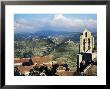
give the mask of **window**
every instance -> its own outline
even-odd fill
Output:
[[[90,38],[88,38],[88,50],[90,50]]]
[[[87,37],[87,31],[85,34],[85,37]]]
[[[83,39],[83,51],[85,51],[85,39]]]

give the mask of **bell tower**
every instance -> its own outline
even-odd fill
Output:
[[[87,28],[85,28],[85,29],[81,35],[80,38],[80,53],[92,53],[93,52],[94,44],[94,37],[92,36],[90,30],[89,32]]]
[[[81,32],[79,47],[79,54],[77,54],[77,72],[80,71],[80,72],[84,70],[86,67],[87,66],[94,60],[95,57],[96,59],[96,53],[93,52],[94,46],[94,38],[91,33],[86,27],[82,33]]]

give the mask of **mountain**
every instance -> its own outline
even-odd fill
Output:
[[[22,40],[20,41],[25,40],[39,39],[48,38],[52,38],[57,37],[58,38],[62,38],[66,40],[71,40],[75,42],[79,42],[81,33],[79,32],[75,32],[61,31],[45,30],[40,30],[42,31],[38,31],[34,33],[27,33],[29,32],[25,33],[27,32],[23,33],[24,32],[19,33],[15,33],[14,35],[14,39],[15,41],[19,41]],[[96,40],[97,37],[97,34],[95,33],[96,32],[92,33]]]

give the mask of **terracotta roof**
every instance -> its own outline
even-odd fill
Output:
[[[40,67],[42,63],[43,65],[43,63],[49,67],[52,67],[52,60],[51,62],[48,56],[44,56],[42,57],[33,57],[32,60],[34,64],[34,65],[28,66],[17,66],[21,73],[23,73],[23,74],[30,71],[31,68],[32,70],[35,65],[37,63]],[[72,76],[73,75],[73,71],[57,70],[57,74],[61,76]],[[29,58],[25,58],[19,59],[21,58],[16,58],[14,61],[14,63],[18,63],[27,62],[29,61]],[[62,69],[62,68],[61,67],[61,69]]]
[[[32,59],[33,63],[36,63],[41,64],[47,62],[51,61],[50,60],[48,56],[45,56],[41,57],[33,57]]]
[[[21,73],[26,73],[24,72],[30,71],[31,68],[32,70],[33,66],[18,66],[18,70],[19,69]]]
[[[28,62],[30,58],[15,58],[14,63],[19,63]],[[16,61],[16,59],[17,59],[17,60]]]
[[[57,74],[60,76],[73,76],[73,71],[67,71],[61,70],[63,71],[60,70],[56,72],[58,73]]]
[[[42,56],[44,57],[39,56],[37,57],[33,57],[32,59],[33,63],[37,63],[40,64],[44,62],[45,64],[45,62],[49,62],[50,60],[48,56]],[[19,63],[28,62],[30,58],[15,58],[14,63]]]
[[[51,62],[43,63],[46,65],[51,68],[52,66],[52,62],[50,61]]]

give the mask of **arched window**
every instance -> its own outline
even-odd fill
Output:
[[[90,50],[90,38],[88,38],[88,50]]]
[[[83,39],[83,51],[85,51],[85,39]]]
[[[87,31],[85,34],[85,37],[87,37]]]

